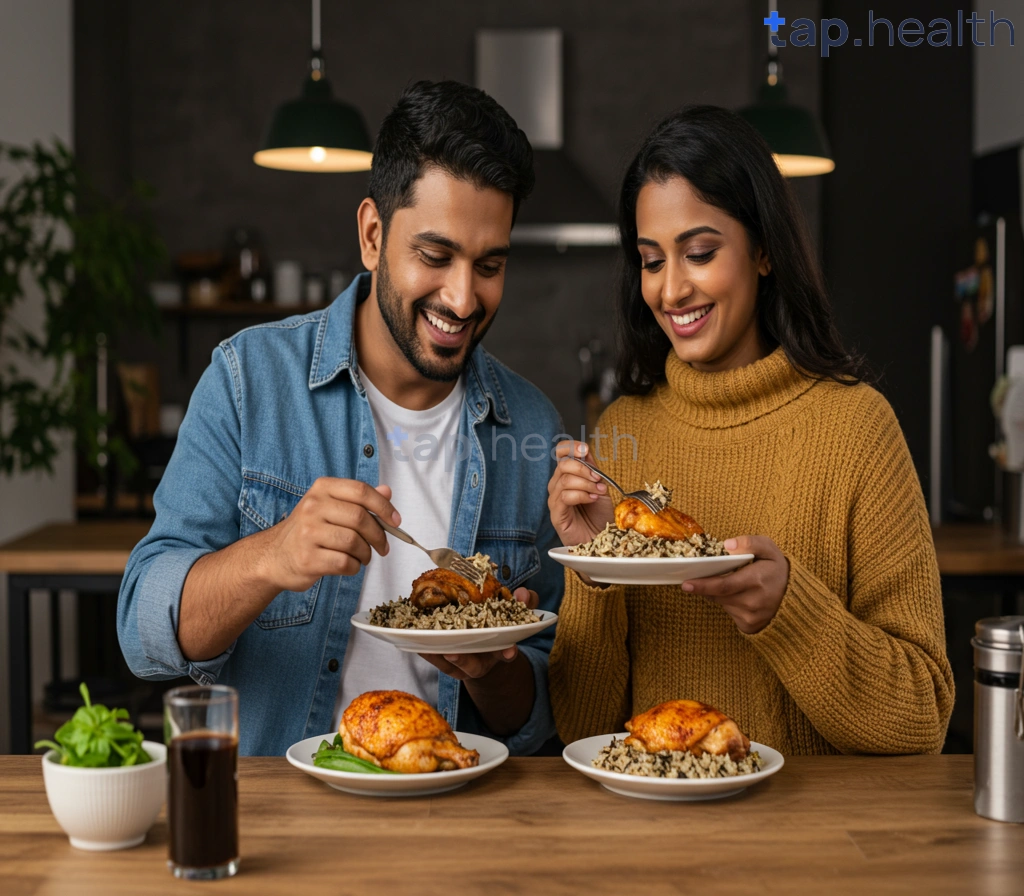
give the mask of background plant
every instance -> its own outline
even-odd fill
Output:
[[[0,162],[7,161],[17,176],[0,181],[0,472],[43,470],[52,472],[62,433],[71,432],[89,463],[102,473],[108,458],[127,474],[136,463],[124,440],[110,432],[111,414],[97,411],[96,378],[98,343],[114,348],[119,334],[132,327],[156,334],[160,317],[144,286],[165,254],[164,246],[144,211],[152,191],[137,182],[126,198],[115,201],[101,194],[80,168],[70,150],[57,140],[50,146],[21,147],[0,143]],[[25,327],[11,312],[35,288],[43,296],[44,316],[41,333]],[[52,361],[52,371],[42,375],[30,373],[28,361]]]

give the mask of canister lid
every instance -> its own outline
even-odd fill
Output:
[[[1021,627],[1024,623],[1024,616],[1014,615],[1010,616],[990,617],[979,620],[976,624],[976,640],[984,645],[1012,650],[1022,650]]]

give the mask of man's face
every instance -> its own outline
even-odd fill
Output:
[[[512,197],[494,188],[477,188],[473,183],[455,178],[432,166],[415,183],[413,205],[394,212],[376,271],[376,294],[381,314],[401,352],[424,378],[441,382],[452,382],[460,376],[474,347],[482,340],[501,302],[513,209]]]

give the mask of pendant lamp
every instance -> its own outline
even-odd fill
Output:
[[[257,165],[273,169],[312,172],[348,172],[369,170],[372,162],[371,142],[364,120],[356,108],[334,98],[326,77],[320,38],[320,0],[312,0],[312,49],[308,76],[303,85],[301,98],[284,103],[274,112],[259,149],[252,158]]]
[[[827,138],[819,121],[808,109],[789,103],[787,89],[781,82],[781,65],[777,59],[778,49],[772,41],[770,33],[766,81],[761,84],[756,104],[740,110],[738,114],[756,128],[768,143],[783,175],[787,177],[813,176],[829,173],[835,169]],[[777,16],[777,0],[769,3],[771,16],[765,22],[785,23]]]

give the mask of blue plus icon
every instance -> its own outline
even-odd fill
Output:
[[[771,15],[763,19],[763,24],[770,26],[770,29],[773,34],[777,33],[780,25],[785,25],[787,21],[783,18],[781,18],[776,10],[772,10]]]
[[[401,426],[396,425],[393,431],[388,432],[386,435],[386,439],[391,442],[397,447],[400,447],[401,443],[408,439],[409,439],[409,434],[404,431]]]

